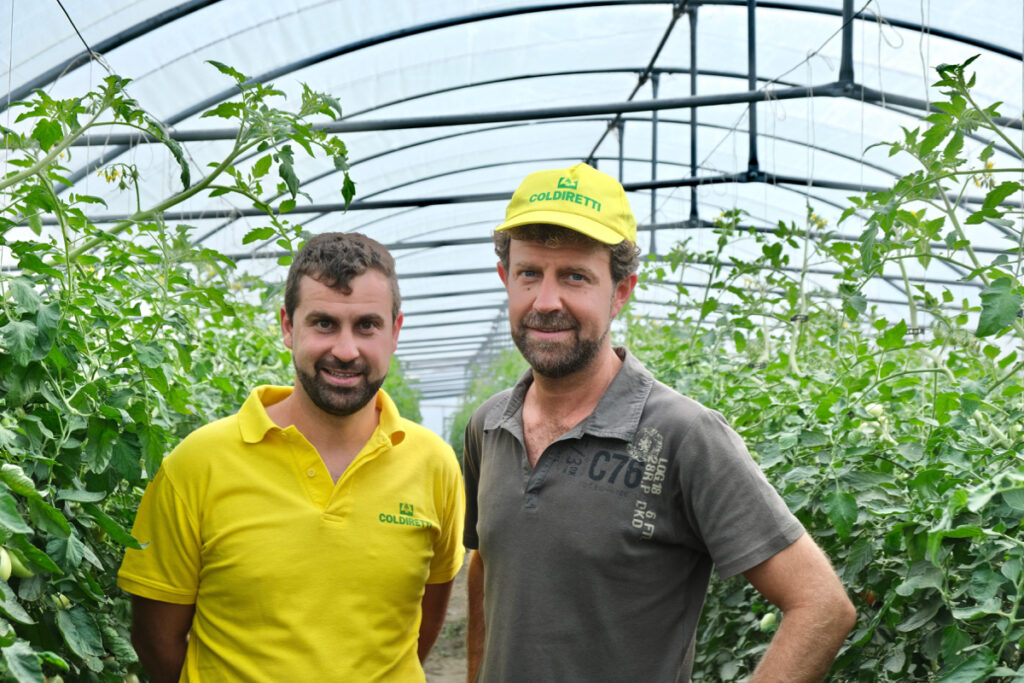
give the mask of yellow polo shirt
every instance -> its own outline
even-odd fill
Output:
[[[167,457],[143,496],[132,533],[144,549],[126,551],[117,584],[128,593],[166,602],[197,605],[181,681],[425,681],[416,653],[424,584],[450,582],[463,562],[462,529],[465,501],[459,465],[450,447],[432,432],[401,417],[385,391],[377,394],[380,422],[374,434],[335,484],[318,453],[294,427],[280,429],[268,417],[264,408],[287,397],[291,387],[257,387],[236,415],[209,424],[191,434]]]

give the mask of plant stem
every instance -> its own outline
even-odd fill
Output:
[[[909,323],[911,328],[917,328],[918,324],[917,315],[918,311],[903,259],[901,258],[896,260],[900,269],[903,280],[907,298],[909,311]]]
[[[137,212],[131,216],[115,225],[104,233],[106,237],[116,236],[135,224],[151,218],[165,211],[169,208],[190,198],[205,189],[233,163],[235,159],[252,146],[258,144],[258,140],[241,147],[236,143],[230,154],[205,177],[200,182],[146,210]],[[70,254],[72,259],[100,245],[105,237],[96,237],[88,240]]]
[[[987,396],[993,392],[998,387],[1007,381],[1023,369],[1024,369],[1024,360],[1017,363],[1007,372],[1001,377],[990,387],[986,391],[983,397]]]
[[[53,203],[54,210],[61,230],[65,260],[65,268],[66,280],[65,287],[69,303],[74,299],[74,281],[70,256],[71,246],[71,240],[64,211],[64,205],[53,190],[52,183],[42,170],[37,176],[41,186],[45,189]]]
[[[28,168],[11,176],[0,179],[0,191],[17,184],[41,172],[51,164],[59,155],[88,130],[93,127],[99,116],[109,105],[100,108],[86,124],[74,133],[64,138],[43,157]]]

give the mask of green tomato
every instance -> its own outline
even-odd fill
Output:
[[[767,612],[761,619],[759,623],[759,627],[761,631],[769,631],[774,630],[777,622],[777,615],[773,612]]]
[[[71,604],[70,600],[62,593],[58,593],[56,594],[51,594],[50,599],[56,610],[61,611],[70,608]]]
[[[34,576],[34,573],[23,564],[16,552],[9,553],[9,555],[12,568],[12,575],[19,578],[28,578]]]
[[[12,571],[12,561],[11,556],[6,549],[7,548],[0,547],[0,579],[6,581],[10,578]]]
[[[872,403],[865,406],[865,411],[870,415],[875,418],[880,418],[884,413],[884,407],[877,403]]]

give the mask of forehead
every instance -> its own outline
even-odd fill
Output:
[[[549,246],[539,242],[517,240],[513,239],[510,243],[509,252],[509,264],[522,263],[538,264],[543,263],[566,267],[574,266],[590,268],[596,272],[610,271],[610,250],[600,245],[582,244],[564,244],[557,246]]]
[[[313,311],[336,312],[342,309],[353,309],[356,314],[378,313],[382,317],[390,319],[392,310],[392,298],[390,282],[384,275],[377,271],[371,269],[349,280],[348,293],[328,286],[310,276],[303,276],[299,283],[299,297],[298,310]]]

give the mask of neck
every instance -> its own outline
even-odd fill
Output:
[[[569,375],[557,378],[548,378],[533,371],[533,382],[529,389],[536,406],[546,413],[553,415],[562,415],[583,413],[589,414],[597,404],[621,367],[622,361],[608,342],[587,366]]]
[[[267,408],[268,415],[281,429],[292,425],[321,453],[331,450],[359,450],[369,439],[379,423],[379,414],[375,399],[370,401],[356,412],[345,416],[337,416],[328,413],[314,405],[297,381],[294,390],[287,398]]]

